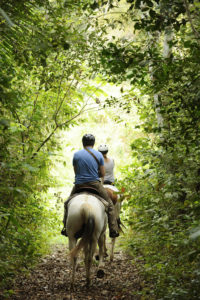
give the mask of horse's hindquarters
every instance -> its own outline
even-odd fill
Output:
[[[89,216],[94,216],[95,222],[95,233],[98,237],[102,231],[103,231],[105,222],[105,208],[103,204],[94,196],[86,194],[80,194],[72,199],[69,204],[68,209],[68,216],[66,225],[68,234],[68,236],[74,236],[77,232],[81,231],[86,223]]]
[[[103,243],[101,241],[105,231],[106,230],[107,218],[104,205],[94,196],[85,194],[81,194],[71,199],[71,200],[68,206],[68,216],[66,225],[69,239],[70,253],[72,260],[72,270],[71,285],[73,286],[74,282],[75,266],[77,257],[80,250],[84,249],[85,262],[86,274],[86,280],[89,285],[90,281],[90,272],[92,260],[97,245],[97,241],[99,244],[100,252],[103,253],[102,247]],[[82,236],[77,245],[75,247],[78,232]],[[102,255],[101,255],[100,262],[102,262]]]

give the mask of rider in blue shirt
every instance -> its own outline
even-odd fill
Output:
[[[75,184],[80,184],[92,181],[99,181],[98,166],[98,165],[94,158],[91,154],[84,149],[75,152],[73,159],[73,165],[75,169],[76,167],[75,178]],[[103,156],[100,152],[95,150],[91,147],[87,147],[87,149],[95,155],[99,162],[100,166],[104,166],[104,160]]]
[[[110,237],[114,238],[119,236],[118,230],[119,228],[118,226],[113,203],[109,197],[101,182],[100,177],[103,177],[105,175],[104,162],[103,155],[99,152],[93,149],[95,142],[95,137],[91,134],[85,134],[82,139],[83,149],[78,151],[74,154],[73,161],[74,170],[75,174],[75,184],[72,190],[70,197],[85,187],[89,187],[94,189],[98,192],[99,196],[106,200],[108,203],[108,217],[109,233]],[[66,229],[67,209],[68,199],[65,203],[65,213],[63,223],[64,223],[64,227],[61,233],[67,236]]]

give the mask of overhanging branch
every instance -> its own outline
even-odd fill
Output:
[[[60,124],[57,124],[53,130],[45,140],[44,140],[33,154],[31,157],[31,159],[33,159],[41,149],[51,138],[57,130],[59,128],[68,124],[78,117],[79,116],[84,112],[84,108],[86,107],[86,103],[80,110],[77,114],[70,119]]]

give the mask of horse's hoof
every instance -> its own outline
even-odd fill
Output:
[[[100,268],[97,272],[97,278],[103,278],[105,274],[105,272],[101,269]]]

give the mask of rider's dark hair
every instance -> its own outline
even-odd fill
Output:
[[[108,153],[108,150],[104,151],[98,151],[100,152],[104,155]]]
[[[82,142],[84,147],[87,146],[94,146],[95,142],[95,138],[94,135],[90,134],[85,134],[82,138]]]

